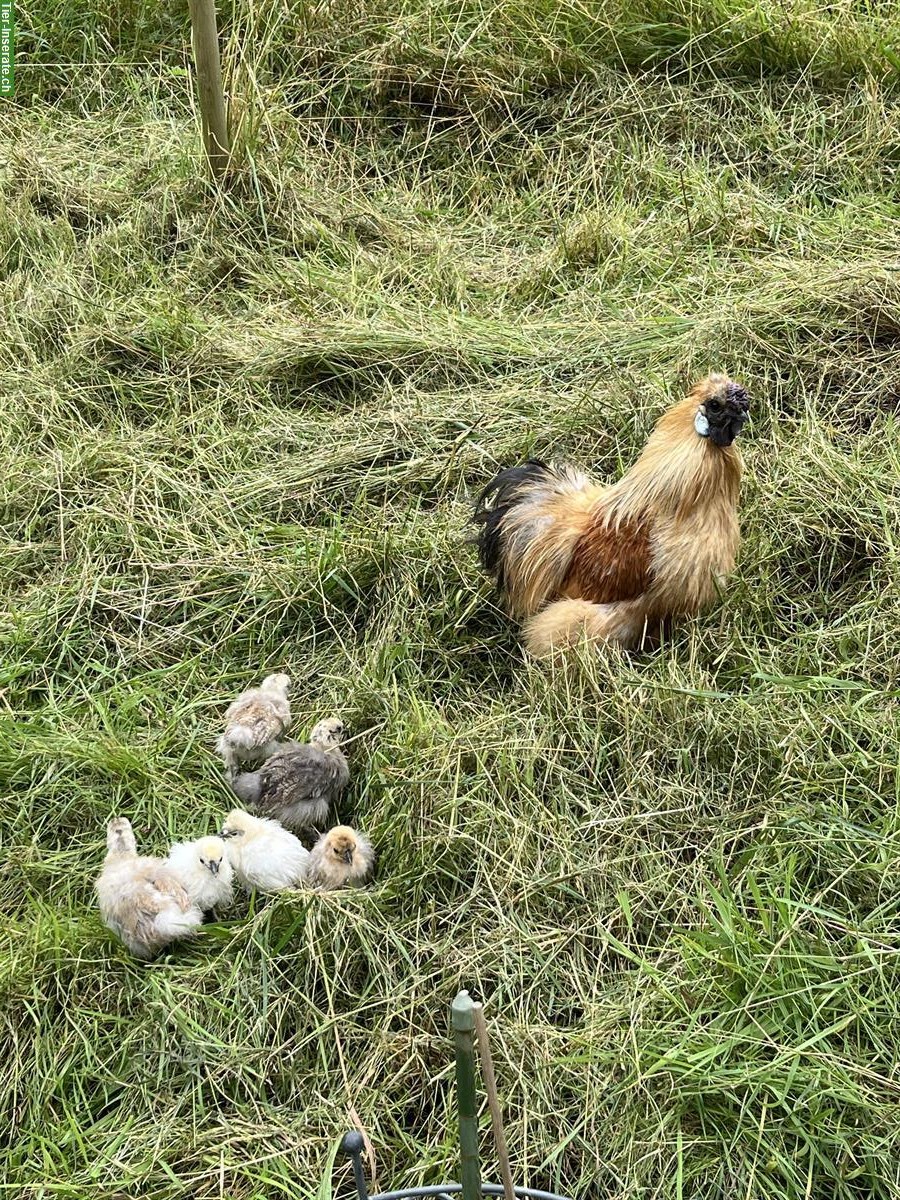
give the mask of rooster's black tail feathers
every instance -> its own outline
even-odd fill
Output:
[[[480,527],[476,541],[480,560],[486,572],[493,577],[499,590],[504,590],[506,582],[504,578],[504,519],[530,488],[539,483],[546,482],[553,474],[552,468],[538,460],[529,460],[523,465],[507,468],[499,472],[480,494],[474,514],[474,521]]]

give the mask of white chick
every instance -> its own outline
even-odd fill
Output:
[[[305,881],[310,854],[298,839],[274,820],[254,816],[240,809],[235,809],[227,816],[220,835],[226,842],[227,852],[236,876],[248,890],[275,891],[293,887]]]
[[[339,747],[344,734],[344,725],[340,718],[330,717],[318,722],[312,730],[309,744],[305,745],[295,742],[282,743],[257,771],[238,774],[232,781],[231,786],[237,796],[260,815],[273,818],[293,832],[321,829],[327,824],[331,808],[349,782],[350,773],[347,760]]]
[[[226,729],[216,743],[216,751],[223,759],[229,780],[233,777],[239,762],[255,763],[266,758],[274,748],[273,744],[284,732],[290,721],[290,705],[288,699],[290,680],[285,674],[273,674],[265,678],[260,687],[246,690],[229,707],[225,716]]]
[[[115,818],[107,824],[107,856],[95,885],[102,921],[138,959],[149,960],[171,941],[191,936],[203,920],[203,913],[168,864],[162,859],[138,855],[132,826],[126,818]]]
[[[201,838],[192,842],[172,844],[167,862],[188,892],[192,900],[205,911],[228,907],[233,901],[233,869],[227,855],[224,841],[216,836]]]
[[[329,890],[363,885],[371,875],[374,864],[374,853],[371,843],[365,835],[347,826],[336,826],[322,835],[311,851],[307,878],[311,884]]]

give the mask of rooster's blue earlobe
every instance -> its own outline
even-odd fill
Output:
[[[710,432],[709,422],[702,409],[697,412],[694,421],[694,426],[697,433],[702,437],[708,437]]]

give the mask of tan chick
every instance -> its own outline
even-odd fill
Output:
[[[284,733],[290,721],[291,714],[288,696],[291,681],[286,674],[274,674],[265,678],[260,686],[245,691],[229,707],[225,716],[226,729],[216,743],[216,751],[224,761],[228,778],[232,779],[239,763],[256,763],[263,760],[276,748],[274,744]]]
[[[158,858],[138,855],[132,826],[126,818],[114,818],[107,824],[107,856],[95,885],[102,921],[123,943],[136,958],[148,960],[173,941],[192,936],[203,919],[203,913],[167,862]]]
[[[167,862],[188,892],[192,900],[205,912],[228,908],[233,900],[233,869],[227,855],[225,843],[219,836],[201,838],[191,842],[172,844]]]
[[[310,884],[329,890],[363,885],[370,877],[374,866],[374,852],[370,842],[366,836],[348,826],[336,826],[322,835],[311,850],[307,877]]]
[[[220,834],[226,844],[228,856],[237,878],[247,890],[274,891],[292,888],[306,881],[310,854],[299,840],[274,820],[254,816],[241,809],[234,809],[226,818]]]

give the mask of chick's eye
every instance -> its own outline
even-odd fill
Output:
[[[722,404],[717,400],[713,400],[708,402],[707,407],[711,412],[720,412],[722,408]]]

